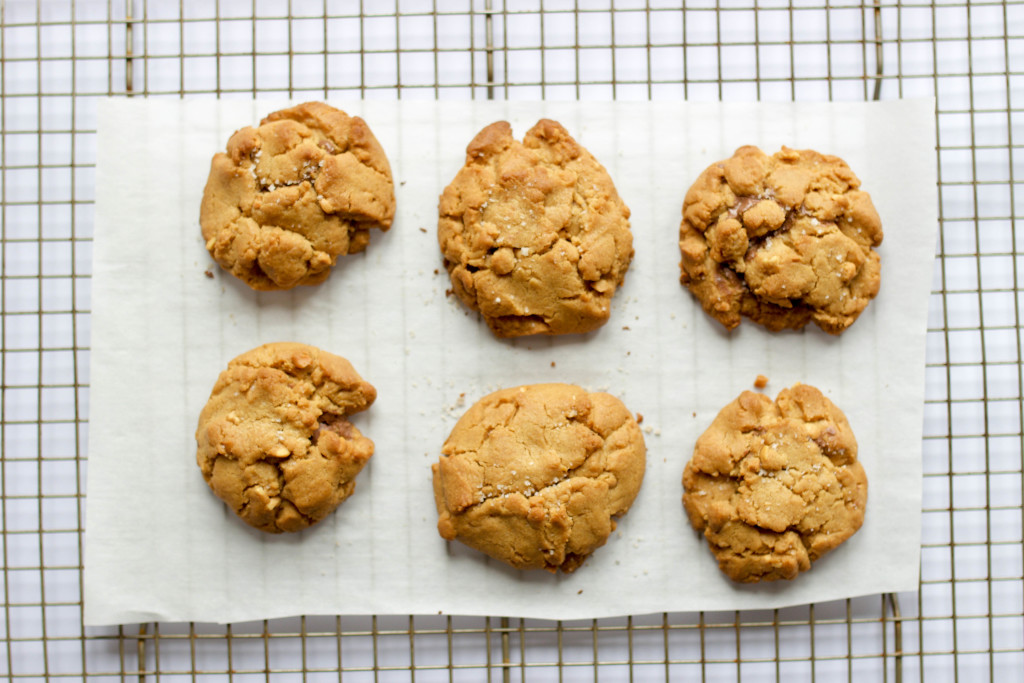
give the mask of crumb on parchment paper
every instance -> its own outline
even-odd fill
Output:
[[[762,389],[766,387],[769,381],[768,377],[762,374],[758,374],[754,382],[754,386],[759,389]]]

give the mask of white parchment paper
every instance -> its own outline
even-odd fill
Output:
[[[286,292],[256,293],[217,267],[204,249],[198,226],[199,204],[212,156],[236,129],[256,122],[285,102],[110,100],[100,103],[92,313],[90,424],[85,572],[85,623],[92,625],[146,621],[240,621],[300,614],[465,614],[569,619],[668,611],[769,608],[914,588],[918,586],[925,331],[937,223],[933,100],[824,104],[556,103],[522,102],[334,102],[367,120],[391,158],[399,210],[391,232],[374,235],[365,254],[343,258],[325,284]],[[636,255],[607,325],[590,335],[501,341],[445,291],[449,286],[436,242],[437,197],[463,163],[465,146],[482,126],[506,118],[519,137],[543,115],[558,120],[607,167],[632,214]],[[519,572],[438,536],[429,471],[454,421],[477,398],[500,387],[559,380],[612,392],[643,417],[649,462],[641,494],[608,543],[571,576]],[[773,334],[749,322],[727,334],[679,284],[677,236],[683,195],[701,170],[742,146],[813,148],[844,157],[872,195],[885,227],[881,292],[859,320],[838,339],[814,329]],[[870,486],[866,522],[861,531],[795,581],[741,587],[725,578],[681,508],[681,475],[696,439],[723,405],[751,386],[759,372],[770,377],[768,394],[799,381],[818,386],[845,411],[858,439]],[[194,461],[196,419],[219,372],[232,357],[264,342],[305,341],[346,357],[379,391],[377,403],[354,421],[376,444],[376,454],[357,480],[356,494],[321,524],[300,534],[271,536],[245,526],[209,491]]]

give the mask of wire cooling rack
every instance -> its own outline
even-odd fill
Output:
[[[570,680],[1020,680],[1024,669],[1024,545],[1022,541],[1022,258],[1024,183],[1024,2],[1012,1],[695,0],[681,5],[656,0],[455,0],[279,2],[275,1],[0,1],[2,229],[2,395],[0,405],[3,620],[0,624],[0,675],[16,679],[252,680],[264,678],[445,681]],[[925,419],[922,573],[919,591],[769,611],[649,615],[579,622],[431,616],[306,617],[227,625],[153,623],[112,628],[82,627],[82,542],[89,405],[89,326],[96,99],[103,97],[254,97],[300,98],[818,100],[853,101],[935,95],[940,228],[929,317]]]

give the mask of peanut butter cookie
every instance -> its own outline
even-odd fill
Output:
[[[361,378],[344,358],[299,343],[274,343],[259,347],[234,358],[220,375],[199,418],[197,433],[197,462],[208,485],[245,522],[266,532],[299,531],[323,519],[353,492],[355,477],[374,453],[374,444],[346,419],[348,415],[367,409],[376,398],[375,388]]]
[[[393,180],[385,153],[365,122],[325,104],[313,102],[271,113],[256,128],[246,127],[231,135],[225,152],[215,154],[201,204],[200,223],[208,251],[221,266],[256,290],[277,290],[324,282],[339,256],[365,250],[371,227],[386,231],[391,225],[395,210]]]
[[[605,393],[593,393],[569,384],[540,384],[500,390],[481,399],[462,416],[444,444],[440,461],[432,466],[435,499],[439,517],[438,530],[444,539],[458,541],[520,569],[542,568],[569,573],[577,569],[594,550],[604,544],[615,527],[615,519],[627,511],[637,495],[644,476],[646,450],[641,432],[633,416],[617,398]]]
[[[852,324],[880,290],[880,258],[873,248],[883,241],[881,221],[869,195],[860,189],[860,182],[842,159],[808,150],[796,151],[785,147],[770,157],[754,146],[739,147],[732,158],[709,166],[700,176],[685,196],[680,234],[682,281],[697,298],[706,312],[730,329],[739,325],[742,314],[772,330],[802,327],[812,321],[829,334],[839,334]]]
[[[780,392],[774,402],[767,397],[747,390],[723,409],[699,440],[683,474],[683,503],[693,527],[704,534],[721,570],[736,582],[790,579],[811,568],[811,563],[842,543],[862,526],[867,498],[867,478],[857,458],[857,443],[844,414],[815,387],[799,384]]]
[[[522,143],[513,139],[510,124],[500,120],[479,132],[467,148],[466,163],[440,197],[438,238],[455,294],[469,307],[480,312],[493,332],[498,337],[589,332],[608,320],[613,293],[622,283],[633,255],[628,207],[621,201],[607,172],[559,123],[544,119],[527,132]]]

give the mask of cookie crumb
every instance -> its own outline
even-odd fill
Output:
[[[759,389],[764,389],[767,385],[769,380],[766,376],[762,374],[758,374],[754,382],[754,386]]]
[[[628,326],[622,326],[622,330],[629,331],[630,329],[630,327]]]
[[[577,593],[579,595],[581,595],[583,593],[583,589],[579,589]]]
[[[644,420],[644,418],[643,414],[638,412],[636,415],[636,420],[637,424],[642,424]]]
[[[439,273],[439,269],[434,269],[433,273],[434,275],[438,275]]]
[[[427,233],[427,232],[426,228],[420,227],[419,230],[422,233]]]
[[[209,279],[214,279],[214,275],[211,269],[207,268],[204,272],[205,277]]]
[[[555,361],[551,361],[550,363],[550,367],[554,368],[556,367],[556,363]]]

